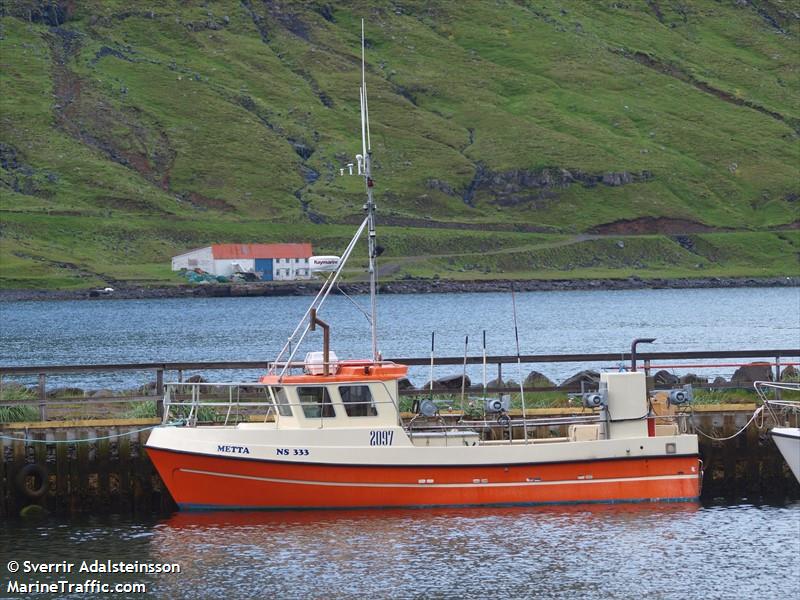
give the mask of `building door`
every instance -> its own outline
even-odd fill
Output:
[[[269,281],[273,280],[273,259],[255,259],[255,271],[259,276],[261,280]]]

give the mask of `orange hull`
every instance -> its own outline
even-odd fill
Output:
[[[212,509],[366,508],[387,507],[541,504],[595,502],[692,501],[699,497],[700,474],[697,456],[678,456],[517,465],[401,466],[349,466],[234,459],[148,448],[148,453],[176,502],[181,508]]]

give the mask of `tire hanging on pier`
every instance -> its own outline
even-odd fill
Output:
[[[28,463],[18,473],[16,477],[16,483],[20,492],[31,499],[38,499],[45,495],[48,489],[49,485],[48,471],[45,467],[36,463]],[[33,477],[34,481],[34,487],[28,487],[28,477]]]

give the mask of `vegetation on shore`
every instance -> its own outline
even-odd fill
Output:
[[[319,253],[340,253],[360,216],[364,181],[338,173],[359,149],[358,90],[360,17],[366,18],[370,101],[384,281],[406,277],[473,279],[780,276],[797,274],[800,143],[800,16],[782,3],[765,0],[610,2],[549,0],[490,3],[360,2],[165,1],[151,7],[118,1],[9,0],[0,7],[0,288],[69,289],[119,283],[158,285],[183,283],[168,267],[171,255],[216,242],[311,241]]]

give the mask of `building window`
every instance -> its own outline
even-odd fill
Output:
[[[349,417],[377,416],[377,411],[374,399],[368,385],[354,385],[352,386],[340,386],[338,389],[347,414]]]
[[[306,418],[330,418],[335,417],[335,412],[328,391],[326,387],[299,387],[297,390],[300,404]]]

